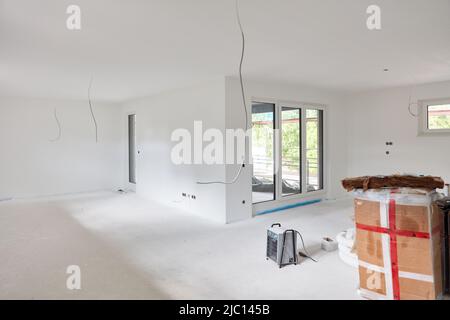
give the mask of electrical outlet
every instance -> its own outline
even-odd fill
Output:
[[[184,192],[180,195],[182,195],[182,197],[187,197],[185,198],[196,200],[196,195],[190,194]]]

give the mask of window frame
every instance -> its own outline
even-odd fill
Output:
[[[419,100],[418,105],[419,116],[418,123],[419,130],[418,131],[418,136],[433,135],[450,135],[450,128],[446,129],[428,129],[428,116],[429,118],[428,108],[431,106],[450,104],[450,98],[440,98],[438,99]]]
[[[282,195],[282,190],[281,186],[282,174],[281,152],[282,134],[275,135],[276,139],[275,144],[275,164],[276,168],[275,175],[275,196],[274,200],[252,203],[253,209],[253,214],[261,210],[264,210],[279,206],[281,204],[286,204],[299,202],[303,199],[321,199],[325,197],[328,189],[327,172],[327,166],[328,162],[327,157],[327,123],[328,119],[327,108],[327,104],[304,102],[257,97],[252,96],[250,100],[250,105],[255,102],[266,103],[271,103],[275,105],[275,129],[281,129],[282,107],[289,107],[301,109],[301,161],[300,165],[302,174],[301,181],[301,192],[289,195]],[[322,111],[322,132],[321,139],[322,143],[321,150],[322,154],[321,159],[322,168],[321,171],[322,189],[307,192],[306,169],[307,171],[306,162],[306,110],[308,109],[316,109]]]

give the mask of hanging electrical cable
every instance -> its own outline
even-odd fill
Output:
[[[57,124],[58,129],[58,133],[56,137],[56,138],[52,139],[48,140],[52,142],[58,141],[61,137],[61,125],[57,115],[57,110],[55,106],[54,111],[54,117]]]
[[[91,89],[93,78],[94,77],[91,77],[88,89],[88,98],[90,110],[91,115],[95,128],[95,135],[96,143],[98,143],[98,127],[95,115],[94,114],[91,99]]]
[[[240,59],[239,68],[239,76],[241,91],[242,100],[244,109],[245,126],[245,130],[249,129],[248,128],[248,115],[247,110],[245,93],[243,81],[242,70],[243,61],[245,53],[245,36],[243,30],[243,29],[240,18],[238,2],[240,0],[236,0],[235,5],[236,3],[236,14],[239,27],[241,33],[242,43],[241,55]]]
[[[408,111],[412,117],[418,117],[418,113],[416,110],[416,113],[413,113],[411,109],[411,106],[416,106],[417,109],[418,107],[418,102],[412,102],[412,96],[413,86],[411,86],[410,89],[408,104]]]
[[[246,102],[245,93],[242,74],[242,68],[245,52],[245,36],[241,22],[240,18],[239,9],[239,0],[235,0],[235,6],[236,16],[239,27],[241,34],[242,44],[240,60],[239,65],[239,71],[238,69],[242,99],[243,107],[245,122],[245,132],[248,128],[248,114]],[[203,184],[201,185],[212,184],[223,184],[227,185],[230,184],[234,184],[239,178],[243,168],[245,167],[245,157],[247,154],[247,142],[245,142],[244,153],[244,158],[242,163],[239,168],[239,169],[234,177],[231,181],[215,181],[197,182],[197,184]]]

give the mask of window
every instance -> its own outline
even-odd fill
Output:
[[[323,168],[323,107],[307,104],[252,102],[252,159],[253,163],[252,194],[254,204],[286,198],[290,198],[322,190],[324,189]]]
[[[450,104],[442,104],[438,105],[427,105],[427,128],[430,130],[435,130],[450,129]]]
[[[420,126],[419,130],[421,134],[436,133],[450,133],[450,99],[444,99],[440,100],[436,100],[422,101],[420,103],[421,112],[420,113]]]

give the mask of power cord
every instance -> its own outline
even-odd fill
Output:
[[[300,252],[300,256],[301,255],[307,258],[308,258],[313,261],[317,263],[318,261],[310,256],[311,255],[307,252],[303,238],[300,232],[296,230],[294,230],[300,237],[302,243],[304,254]]]
[[[197,181],[197,184],[203,185],[214,184],[225,184],[223,185],[233,184],[236,182],[239,177],[242,170],[245,166],[245,163],[243,163],[240,167],[237,173],[233,179],[232,180],[228,182],[224,181],[207,181],[205,182]]]

